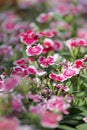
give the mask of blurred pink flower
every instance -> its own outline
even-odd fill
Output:
[[[6,46],[2,45],[4,46],[0,46],[0,55],[11,56],[13,55],[13,51],[11,46]]]
[[[54,41],[54,50],[58,51],[61,50],[62,50],[63,46],[63,44],[59,41],[55,40],[57,41]]]
[[[47,29],[49,30],[45,30],[44,33],[45,37],[49,37],[48,38],[55,36],[57,33],[57,31],[53,29]]]
[[[33,100],[35,102],[41,102],[39,101],[43,98],[39,95],[30,93],[27,95],[28,98]]]
[[[0,81],[0,91],[3,91],[4,89],[4,85],[3,81]]]
[[[42,112],[41,120],[41,124],[43,127],[50,128],[56,128],[58,125],[58,120],[59,122],[62,118],[62,116],[60,115],[55,114],[57,113],[52,113],[52,112],[45,110],[47,111]]]
[[[4,118],[0,120],[0,130],[19,130],[19,122],[15,117],[13,118]]]
[[[5,91],[10,91],[14,89],[20,82],[20,77],[16,75],[13,75],[12,77],[4,79],[4,83]]]
[[[2,24],[2,28],[5,32],[10,33],[14,32],[15,30],[16,32],[16,22],[15,24],[14,20],[10,20],[9,22],[9,20],[5,20]]]
[[[82,119],[86,122],[84,123],[87,123],[87,117],[86,117]]]
[[[20,112],[23,111],[23,105],[21,101],[21,98],[17,97],[19,96],[14,96],[13,94],[11,104],[12,110]]]
[[[77,31],[77,37],[84,39],[87,39],[87,30],[84,28],[79,28]]]
[[[53,14],[54,13],[50,12],[48,13],[44,13],[40,14],[37,18],[37,21],[41,23],[44,23],[48,21],[52,18]]]
[[[53,96],[52,98],[48,100],[47,107],[48,110],[58,112],[62,112],[64,114],[68,114],[68,111],[67,110],[70,106],[70,104],[66,103],[68,104],[65,103],[64,98],[60,96],[61,97]]]

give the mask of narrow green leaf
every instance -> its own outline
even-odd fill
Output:
[[[78,130],[87,130],[87,124],[83,124],[81,125],[80,125],[76,127],[77,129]]]

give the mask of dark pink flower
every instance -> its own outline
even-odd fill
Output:
[[[53,65],[54,63],[54,58],[51,56],[50,56],[46,58],[42,56],[40,56],[38,60],[38,61],[42,67],[48,67],[49,65]]]
[[[87,42],[83,39],[79,39],[78,41],[78,45],[83,47],[87,46]]]
[[[25,76],[31,74],[35,75],[37,72],[36,68],[33,66],[29,66],[26,70],[25,68],[23,72]]]
[[[59,74],[58,76],[57,74],[57,79],[58,81],[63,82],[65,79],[66,81],[66,79],[63,74]]]
[[[49,78],[54,79],[52,80],[57,80],[57,74],[53,73],[52,72],[49,76]]]
[[[30,57],[27,59],[31,62],[35,61],[35,59],[32,55],[32,57]]]
[[[65,77],[61,74],[58,75],[54,73],[51,73],[49,76],[51,79],[62,82],[65,80]]]
[[[39,40],[39,39],[38,35],[34,32],[32,31],[34,30],[30,30],[26,32],[21,34],[20,36],[21,40],[21,42],[22,42],[27,45],[30,46]]]
[[[79,59],[77,60],[76,60],[74,64],[75,64],[75,68],[80,68],[78,69],[83,68],[83,61]]]
[[[14,64],[19,66],[25,64],[26,62],[27,61],[23,58],[20,59],[15,61]]]
[[[23,69],[21,67],[17,66],[13,68],[12,75],[16,75],[23,76]]]
[[[65,44],[70,50],[72,47],[77,47],[78,46],[76,40],[70,39],[66,41]]]
[[[36,72],[36,68],[33,66],[29,66],[28,69],[27,69],[29,74],[34,74],[35,76]]]
[[[44,49],[43,47],[43,53],[46,53],[53,50],[53,40],[49,39],[50,38],[45,38],[44,43],[43,41],[43,45]]]
[[[40,55],[42,53],[43,47],[40,45],[35,46],[31,47],[33,46],[27,46],[26,52],[28,56],[33,56]]]

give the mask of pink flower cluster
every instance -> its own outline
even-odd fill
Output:
[[[0,130],[36,130],[34,128],[28,125],[20,125],[19,120],[15,117],[5,117],[1,119],[0,120]]]
[[[15,114],[17,112],[19,112],[19,113],[24,111],[24,107],[22,102],[23,96],[19,94],[17,95],[12,95],[11,104],[11,108],[14,112],[15,110]]]
[[[24,77],[30,75],[34,75],[41,76],[47,73],[43,70],[41,69],[36,68],[38,67],[37,66],[35,67],[34,65],[29,65],[29,63],[32,64],[32,62],[35,62],[32,60],[32,56],[31,58],[27,59],[29,58],[26,59],[22,58],[18,60],[15,61],[14,64],[15,65],[17,66],[13,67],[12,75],[17,75],[21,77]]]
[[[74,38],[74,39],[67,40],[65,43],[66,46],[70,49],[73,47],[87,47],[87,43],[85,39],[78,38]]]
[[[43,44],[44,45],[40,45],[40,43],[37,45],[36,45],[38,41],[39,43],[40,38],[45,37],[54,37],[52,36],[56,35],[56,31],[52,30],[46,30],[42,32],[38,32],[36,33],[32,30],[30,30],[26,32],[21,34],[20,36],[21,40],[21,42],[23,42],[26,46],[27,44],[27,47],[26,52],[28,56],[33,56],[40,55],[42,53],[46,53],[50,51],[57,50],[55,51],[63,49],[61,48],[63,47],[61,42],[56,40],[56,41],[53,42],[50,38],[45,38]]]
[[[84,59],[79,60],[81,59],[79,59],[75,61],[73,65],[68,66],[64,68],[62,73],[60,74],[50,73],[49,78],[53,79],[53,80],[62,82],[72,77],[77,75],[77,73],[78,75],[80,71],[84,66]]]
[[[67,68],[69,69],[64,69],[62,74],[58,74],[52,73],[48,76],[52,79],[55,80],[62,82],[78,74],[78,73],[77,69],[73,68]]]
[[[61,41],[56,40],[54,42],[53,40],[49,38],[45,38],[43,44],[43,53],[47,53],[51,51],[57,51],[62,50],[63,46],[62,42],[61,44]]]
[[[58,122],[62,120],[63,116],[63,114],[68,114],[67,108],[68,109],[70,107],[70,103],[65,100],[68,100],[62,97],[54,96],[52,98],[47,101],[41,103],[36,106],[31,106],[30,109],[31,112],[39,116],[40,116],[42,126],[43,126],[47,128],[56,128],[58,124]]]

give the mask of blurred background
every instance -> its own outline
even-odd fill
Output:
[[[77,37],[83,38],[87,39],[87,0],[0,0],[0,62],[2,65],[1,70],[3,67],[4,66],[6,68],[13,65],[13,61],[14,61],[22,57],[25,57],[25,54],[23,50],[25,50],[25,49],[20,41],[19,34],[20,36],[20,33],[24,32],[30,29],[32,29],[36,31],[45,31],[51,29],[56,30],[58,34],[57,35],[57,39],[61,40],[62,39],[64,41],[70,38]],[[40,19],[42,19],[42,23],[40,20]],[[44,22],[43,20],[44,18],[45,20]],[[9,59],[8,57],[9,54]]]

